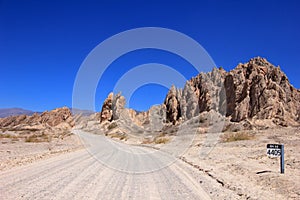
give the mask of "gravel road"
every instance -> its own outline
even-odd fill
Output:
[[[144,147],[128,145],[111,140],[103,136],[90,134],[79,131],[74,132],[80,136],[85,144],[86,149],[80,150],[43,160],[21,167],[6,171],[0,172],[0,199],[76,199],[164,199],[210,199],[206,192],[201,188],[198,182],[189,172],[185,163],[167,154],[160,151]]]

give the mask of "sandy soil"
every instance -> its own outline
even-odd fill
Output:
[[[224,188],[228,189],[236,193],[242,199],[300,199],[300,128],[282,128],[278,129],[270,129],[262,131],[250,131],[251,138],[247,140],[243,140],[228,142],[222,141],[222,134],[220,140],[208,155],[200,158],[199,153],[199,148],[206,145],[203,142],[206,135],[197,135],[192,146],[181,158],[183,160],[200,171],[204,172]],[[279,158],[269,158],[266,154],[266,144],[285,144],[285,173],[280,175],[280,163]],[[221,133],[224,135],[229,133]],[[215,196],[215,199],[220,199]]]
[[[66,153],[72,151],[83,148],[82,143],[81,145],[80,140],[76,135],[72,135],[62,138],[52,138],[51,141],[30,142],[26,142],[24,138],[20,137],[16,137],[17,134],[9,133],[14,136],[8,137],[0,137],[0,171],[6,170],[12,168],[19,166],[28,164],[36,161],[54,156],[62,153]]]

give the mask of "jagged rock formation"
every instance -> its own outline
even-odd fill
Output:
[[[225,71],[222,69],[218,69],[214,68],[212,72],[206,73],[201,73],[187,82],[183,90],[177,89],[173,86],[172,86],[167,95],[164,102],[167,111],[166,114],[166,121],[175,124],[183,120],[184,121],[192,118],[198,115],[203,112],[213,110],[222,113],[226,110],[225,97],[225,93],[222,81],[224,80]]]
[[[300,90],[295,89],[289,82],[287,77],[279,68],[271,64],[264,58],[257,57],[244,64],[240,64],[234,69],[228,72],[221,68],[214,68],[211,72],[205,73],[201,73],[187,82],[183,89],[178,89],[172,86],[167,94],[163,104],[155,110],[159,115],[157,124],[168,123],[175,125],[198,116],[203,113],[210,113],[211,111],[225,117],[232,122],[243,122],[243,127],[253,127],[249,121],[264,120],[272,120],[272,123],[283,126],[292,125],[299,125],[300,121]],[[123,111],[123,120],[140,127],[148,127],[144,126],[151,121],[149,111],[140,113],[130,109],[124,109],[125,102],[125,98],[119,94],[115,96],[111,93],[105,101],[102,108],[101,117],[101,122],[117,120]]]
[[[112,121],[112,105],[113,97],[113,93],[110,93],[106,99],[105,100],[102,107],[101,114],[100,122],[108,121]]]
[[[174,85],[173,85],[169,91],[165,99],[164,103],[166,111],[166,121],[168,122],[172,122],[174,125],[181,117],[181,111],[180,104],[180,100],[182,96],[182,92],[181,91],[176,89]]]
[[[248,118],[261,119],[274,119],[274,123],[288,123],[290,124],[299,121],[300,99],[300,92],[293,87],[289,82],[287,76],[281,71],[279,67],[276,67],[269,63],[266,59],[260,58],[255,58],[244,64],[240,64],[233,70],[228,73],[224,83],[226,90],[227,101],[229,102],[227,109],[227,116],[231,116],[232,121],[238,122]]]
[[[74,126],[74,123],[70,109],[66,107],[62,107],[64,108],[58,108],[51,111],[46,111],[41,114],[36,113],[31,116],[27,115],[21,115],[8,117],[4,118],[0,118],[0,126],[1,128],[12,129],[16,130],[21,129],[25,127],[30,129],[30,127],[34,127],[38,129],[41,129],[49,127],[55,127],[59,128],[68,129]]]
[[[273,119],[274,124],[285,125],[292,125],[299,124],[300,116],[300,91],[296,89],[290,84],[286,75],[279,68],[272,65],[264,58],[257,57],[244,64],[240,64],[234,69],[229,72],[224,71],[222,68],[218,69],[214,68],[212,72],[206,73],[201,73],[187,82],[183,90],[179,90],[174,87],[171,88],[166,97],[164,104],[167,110],[166,115],[167,122],[178,123],[181,119],[186,120],[198,115],[203,112],[207,111],[214,110],[230,118],[231,122],[240,122],[247,119]]]
[[[121,113],[124,108],[126,102],[124,97],[119,93],[120,94],[115,95],[112,93],[110,93],[105,101],[104,101],[101,112],[101,117],[100,122],[110,121],[119,119]]]
[[[140,134],[145,133],[150,133],[154,131],[158,131],[162,129],[166,117],[165,113],[166,111],[163,105],[152,106],[148,111],[142,112],[127,108],[124,107],[126,102],[124,97],[120,93],[116,95],[110,93],[107,98],[104,102],[102,107],[102,111],[100,113],[101,118],[100,119],[100,129],[111,134],[119,134],[123,135],[125,133],[135,133]]]

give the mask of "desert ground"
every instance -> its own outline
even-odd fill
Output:
[[[164,143],[152,143],[146,144],[134,138],[129,137],[125,140],[92,134],[78,130],[62,138],[57,138],[50,141],[27,141],[13,137],[1,137],[1,158],[0,187],[1,199],[143,199],[279,199],[300,199],[300,157],[299,153],[300,145],[300,129],[296,127],[287,127],[285,128],[272,128],[261,130],[215,133],[217,143],[211,144],[207,141],[207,133],[199,131],[194,135],[194,139],[188,148],[181,154],[175,156],[164,150]],[[279,143],[285,145],[285,173],[280,175],[279,158],[269,158],[266,154],[266,147],[267,143]],[[202,148],[210,148],[206,155],[201,155]]]

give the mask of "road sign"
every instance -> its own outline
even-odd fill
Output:
[[[267,155],[271,157],[280,157],[281,155],[281,153],[282,145],[278,144],[267,144]]]
[[[271,157],[280,157],[280,166],[281,170],[280,170],[283,175],[284,171],[284,145],[278,144],[267,144],[267,155]]]

